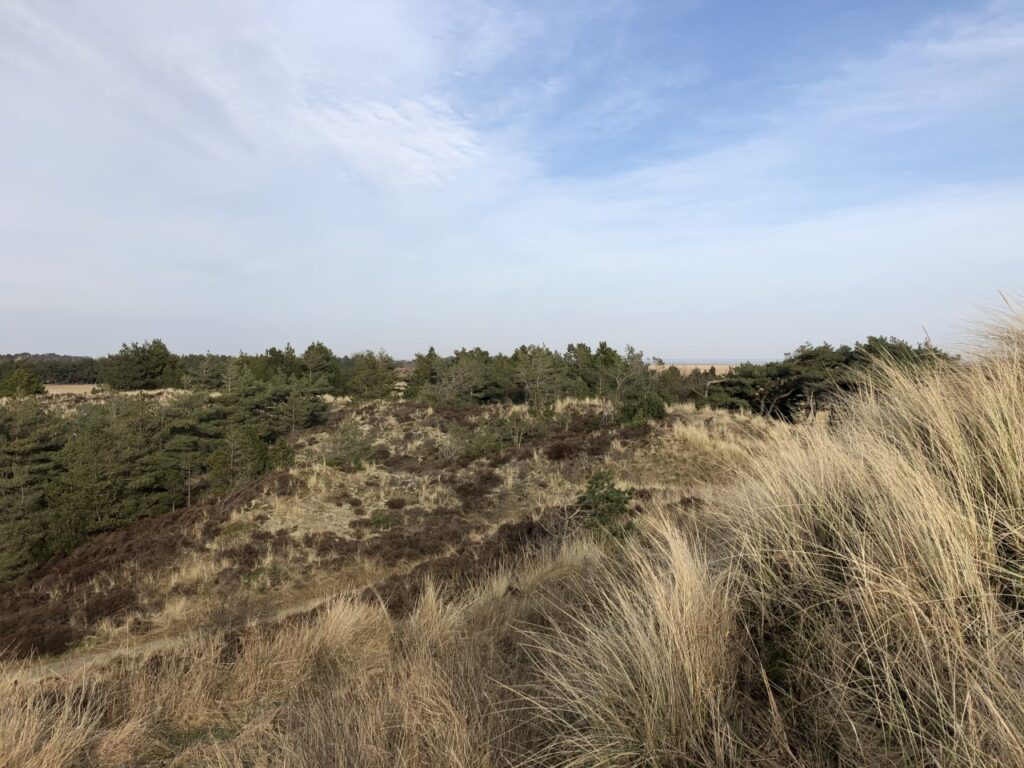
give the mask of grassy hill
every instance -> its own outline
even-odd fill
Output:
[[[1024,325],[999,329],[974,360],[907,369],[894,362],[834,409],[828,422],[785,423],[676,405],[662,422],[623,428],[600,400],[563,401],[543,420],[520,406],[441,410],[401,403],[335,404],[327,422],[291,437],[297,461],[225,496],[103,534],[4,594],[6,614],[33,618],[38,629],[14,642],[14,654],[49,650],[32,639],[70,626],[48,649],[71,648],[60,658],[9,660],[0,682],[0,765],[707,766],[1024,765],[1024,572]]]

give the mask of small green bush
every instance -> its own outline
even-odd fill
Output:
[[[663,398],[653,391],[635,391],[622,394],[616,406],[616,419],[620,424],[629,425],[643,424],[651,420],[660,420],[666,417],[666,406]]]
[[[348,470],[357,470],[362,468],[364,464],[371,456],[373,449],[372,441],[364,433],[360,426],[354,421],[346,420],[339,425],[328,439],[325,454],[325,463],[331,467]]]
[[[380,530],[386,530],[392,527],[395,523],[395,518],[390,512],[380,511],[376,511],[368,520],[368,525],[373,528]]]
[[[473,460],[495,455],[509,448],[521,446],[524,442],[542,437],[553,429],[553,422],[538,416],[515,412],[481,419],[471,427],[454,424],[449,428],[448,433],[456,447],[457,455]]]
[[[636,490],[632,488],[621,489],[615,486],[613,474],[607,470],[598,470],[591,477],[584,492],[577,500],[578,507],[587,514],[588,523],[595,527],[612,531],[625,529],[624,522],[629,514],[629,504]]]
[[[471,459],[481,458],[499,453],[507,446],[502,432],[489,422],[483,422],[471,428],[464,428],[458,436],[461,456]]]

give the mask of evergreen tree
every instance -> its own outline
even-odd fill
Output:
[[[512,362],[515,382],[522,388],[526,399],[532,408],[544,409],[550,407],[567,389],[568,377],[564,361],[560,356],[543,346],[520,346],[512,356]]]
[[[564,357],[566,366],[566,371],[570,384],[571,395],[580,396],[597,395],[599,388],[599,377],[596,358],[593,352],[586,343],[569,344]]]
[[[381,399],[391,397],[394,392],[397,375],[393,359],[383,351],[376,353],[368,351],[351,356],[351,371],[348,383],[348,392],[356,397],[364,399]]]
[[[40,394],[44,394],[46,390],[42,380],[38,374],[27,366],[17,363],[10,372],[0,382],[0,397],[20,397]]]
[[[215,490],[230,491],[256,479],[271,467],[271,450],[267,443],[262,440],[254,428],[242,425],[231,425],[227,429],[217,448],[210,458],[210,479]]]
[[[275,347],[271,347],[262,354],[254,356],[245,356],[244,361],[251,372],[259,379],[263,381],[268,381],[274,378],[289,378],[301,376],[305,374],[304,364],[297,355],[291,344],[287,344],[284,350],[280,350]]]
[[[301,359],[307,381],[317,394],[331,393],[341,394],[341,373],[338,359],[330,349],[321,342],[317,341],[310,344],[304,352]]]
[[[180,387],[182,383],[180,365],[178,360],[161,340],[156,339],[141,343],[124,344],[119,352],[101,360],[99,364],[99,380],[114,390],[122,391],[155,389]]]
[[[277,409],[279,429],[281,435],[301,429],[307,428],[322,421],[327,411],[327,405],[317,392],[319,379],[311,382],[306,382],[299,380],[294,381],[289,384],[286,396]]]
[[[61,416],[33,400],[19,400],[0,407],[0,582],[9,580],[22,574],[44,554],[44,518],[52,491],[54,479],[60,472],[59,453],[67,437],[66,423]]]
[[[230,359],[226,357],[208,353],[204,355],[191,355],[182,359],[182,385],[188,389],[200,391],[218,391],[224,386],[226,374]]]
[[[935,364],[942,361],[951,362],[953,358],[929,344],[911,345],[899,339],[870,336],[866,342],[850,346],[815,345],[805,344],[786,356],[783,361],[760,364],[748,363],[734,367],[729,375],[709,387],[707,396],[698,401],[703,404],[732,409],[744,408],[761,415],[792,421],[812,417],[817,411],[830,408],[838,395],[855,390],[880,360],[906,366]]]
[[[680,402],[702,398],[708,390],[710,386],[718,377],[713,366],[706,370],[694,369],[684,377],[676,366],[669,366],[656,375],[656,388],[661,397],[667,402]]]
[[[203,489],[210,458],[225,430],[223,410],[204,394],[187,394],[172,400],[162,411],[157,439],[160,445],[161,459],[173,477],[179,477],[185,504],[189,506],[198,498]]]
[[[436,387],[440,381],[444,371],[447,366],[447,361],[438,354],[432,345],[426,354],[416,354],[411,372],[407,380],[408,384],[406,396],[410,398],[417,398],[425,395],[432,387]]]
[[[166,462],[158,437],[161,426],[160,407],[151,401],[136,397],[120,397],[106,404],[88,405],[73,417],[69,438],[60,453],[60,462],[65,469],[59,476],[47,533],[50,552],[66,552],[94,533],[114,529],[140,517],[156,514],[183,502],[184,484],[180,469]]]
[[[610,375],[614,376],[615,385],[613,397],[616,407],[616,415],[618,422],[626,424],[640,424],[652,419],[663,419],[666,414],[665,402],[658,388],[656,375],[645,361],[641,352],[627,345],[625,356],[620,357],[617,365]]]
[[[624,362],[621,355],[605,341],[600,341],[593,357],[595,376],[595,388],[591,394],[600,397],[607,397],[611,396],[621,380]]]

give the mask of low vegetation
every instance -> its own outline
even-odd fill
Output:
[[[420,356],[404,375],[406,396],[393,396],[396,368],[380,355],[360,363],[359,394],[327,406],[318,395],[347,380],[328,349],[304,373],[230,360],[215,397],[204,392],[53,406],[20,397],[5,405],[7,446],[51,444],[4,486],[45,509],[61,494],[28,480],[53,476],[53,457],[105,455],[103,445],[170,445],[167,424],[210,424],[213,443],[203,453],[199,497],[170,512],[133,512],[64,556],[26,569],[0,593],[10,643],[0,685],[0,766],[324,766],[980,766],[1024,764],[1024,569],[1024,318],[997,327],[969,362],[888,340],[845,350],[808,349],[776,368],[738,368],[687,403],[672,402],[662,388],[685,377],[651,373],[633,353],[562,356],[534,347],[497,359],[479,351]],[[267,462],[226,482],[218,469],[248,454],[230,430],[250,430]],[[133,426],[122,439],[104,409],[121,409]],[[73,435],[94,428],[99,437],[72,454]],[[143,453],[111,448],[112,465]],[[147,455],[159,468],[166,458],[163,448]],[[155,500],[168,489],[146,482]]]

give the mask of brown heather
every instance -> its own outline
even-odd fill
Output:
[[[1019,319],[1004,324],[970,363],[910,374],[893,367],[824,423],[782,428],[747,419],[690,414],[656,430],[631,463],[619,445],[603,459],[623,480],[648,488],[633,534],[615,538],[570,534],[483,576],[469,589],[424,588],[412,610],[399,614],[356,594],[341,594],[316,611],[268,625],[182,634],[151,650],[70,667],[61,676],[27,674],[36,662],[9,663],[0,682],[0,766],[712,766],[1024,766],[1024,326]],[[572,481],[552,475],[537,487],[560,498],[573,495]],[[685,465],[717,480],[701,487]],[[519,474],[500,477],[512,489]]]

